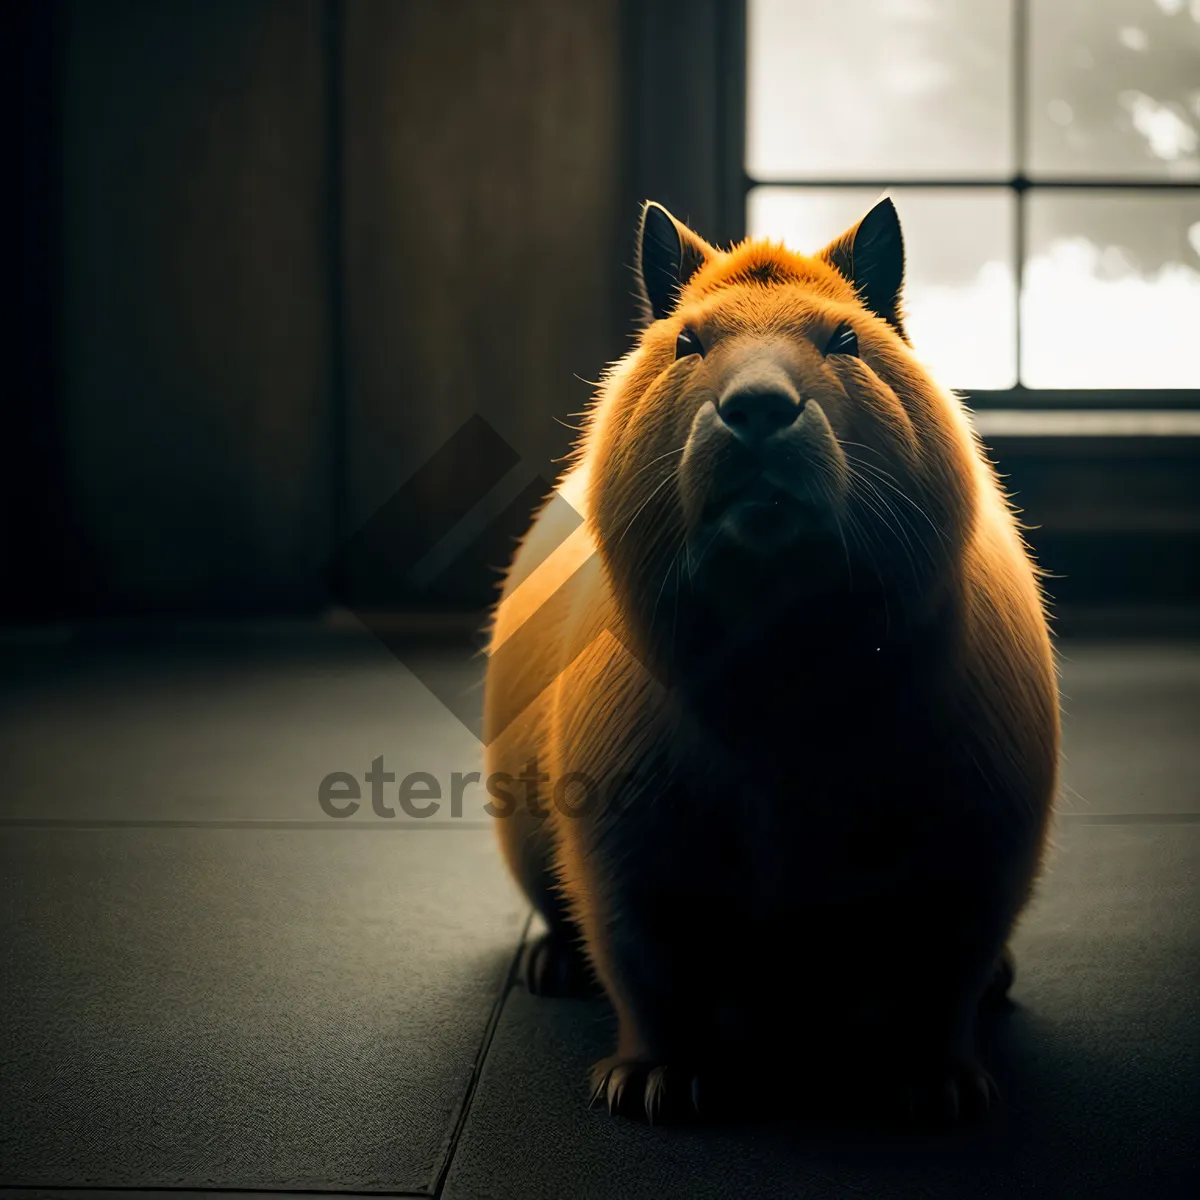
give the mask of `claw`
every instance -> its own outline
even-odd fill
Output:
[[[589,1110],[593,1109],[606,1091],[609,1077],[607,1072],[595,1086],[588,1104]]]
[[[947,1066],[943,1072],[933,1071],[924,1074],[902,1091],[899,1100],[900,1115],[910,1124],[925,1123],[952,1124],[985,1116],[998,1092],[988,1073],[977,1065],[961,1063]]]
[[[596,1065],[593,1075],[595,1086],[589,1102],[589,1109],[606,1100],[609,1114],[635,1120],[643,1120],[652,1125],[690,1122],[699,1115],[699,1097],[697,1077],[693,1071],[681,1069],[678,1064],[655,1064],[642,1060],[607,1059]]]
[[[661,1114],[663,1106],[664,1080],[665,1068],[659,1067],[652,1070],[647,1074],[644,1093],[644,1109],[647,1121],[650,1125],[654,1125]]]

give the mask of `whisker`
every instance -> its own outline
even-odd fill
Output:
[[[870,546],[872,540],[867,530],[859,523],[851,512],[847,511],[845,516],[850,527],[852,535],[869,562],[878,584],[884,608],[885,620],[885,640],[890,634],[890,607],[888,603],[888,590],[883,580],[877,559],[871,551]]]
[[[856,480],[863,486],[859,492],[859,499],[879,520],[885,529],[904,542],[906,557],[915,579],[919,577],[911,541],[899,523],[898,515],[888,506],[884,497],[873,486],[867,477],[855,474]],[[889,520],[890,515],[896,523]]]
[[[934,522],[927,512],[908,495],[895,481],[895,477],[885,470],[847,453],[848,461],[869,472],[876,481],[887,487],[917,511],[927,522],[938,537],[948,544],[949,540],[942,529]]]
[[[688,557],[688,563],[689,579],[694,580],[695,575],[701,567],[706,556],[709,550],[716,540],[720,532],[719,526],[714,531],[706,543],[704,548],[701,552],[699,560],[693,568],[690,561],[690,550]]]
[[[676,558],[676,576],[674,592],[675,603],[672,623],[671,644],[671,655],[674,660],[679,611],[679,595],[681,588],[680,573],[682,565],[682,558],[677,551]],[[686,553],[686,536],[680,546]]]
[[[681,454],[685,451],[686,447],[685,445],[674,450],[668,451],[656,457],[638,469],[630,478],[630,480],[635,479],[662,460],[677,454]]]
[[[654,630],[657,611],[667,583],[673,569],[677,569],[681,553],[684,551],[685,542],[681,541],[680,545],[672,556],[668,563],[652,612],[650,620],[650,630]]]
[[[677,468],[660,481],[638,507],[629,521],[622,533],[618,538],[615,545],[619,545],[642,512],[662,489],[676,479],[680,470]]]

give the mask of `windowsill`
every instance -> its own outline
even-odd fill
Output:
[[[1009,389],[997,390],[953,388],[974,409],[1097,410],[1123,409],[1133,411],[1168,410],[1200,410],[1200,388],[1162,389],[1037,389],[1019,386]]]
[[[974,424],[983,437],[1200,437],[1200,409],[1064,409],[984,408],[974,412]]]

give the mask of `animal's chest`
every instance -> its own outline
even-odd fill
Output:
[[[709,759],[702,770],[677,772],[668,789],[643,811],[631,813],[624,869],[641,880],[652,879],[682,898],[713,903],[752,918],[762,918],[794,906],[854,903],[901,885],[927,869],[943,831],[936,815],[940,783],[914,754],[868,755],[865,750],[855,762],[816,761],[805,753],[771,764],[716,765]]]

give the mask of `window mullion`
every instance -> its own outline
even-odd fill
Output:
[[[1013,151],[1016,176],[1022,180],[1027,178],[1028,74],[1028,0],[1012,0],[1014,5],[1013,18]],[[1026,187],[1020,185],[1014,189],[1013,267],[1015,315],[1014,332],[1015,374],[1018,388],[1023,385],[1022,362],[1023,331],[1022,306],[1026,251]]]

